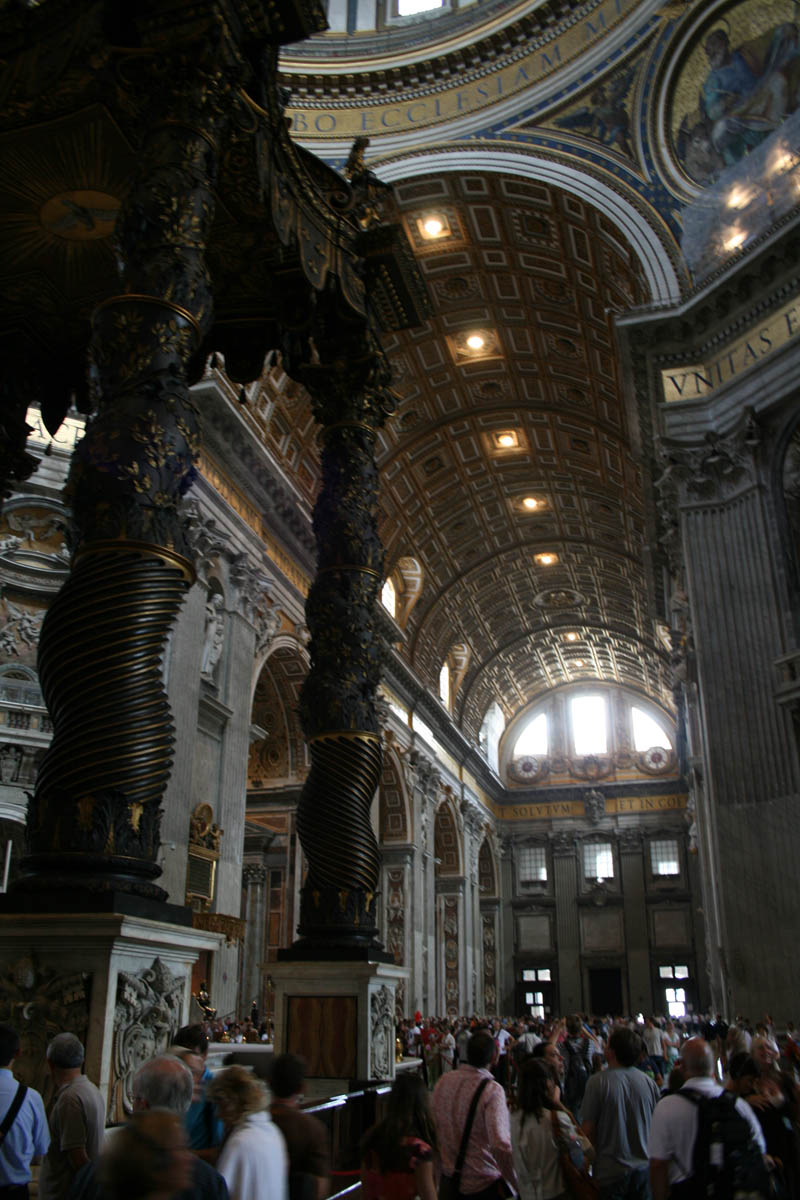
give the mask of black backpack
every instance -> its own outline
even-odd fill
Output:
[[[673,1194],[683,1197],[712,1198],[716,1200],[733,1200],[738,1196],[768,1196],[770,1192],[768,1175],[762,1154],[747,1121],[736,1109],[736,1097],[726,1090],[714,1097],[702,1096],[690,1089],[681,1089],[677,1094],[695,1105],[698,1111],[698,1130],[694,1148],[692,1177],[673,1188]]]
[[[563,1091],[564,1102],[568,1108],[578,1104],[582,1101],[590,1071],[587,1060],[589,1040],[584,1037],[576,1047],[569,1039],[563,1043],[562,1048],[566,1061]]]

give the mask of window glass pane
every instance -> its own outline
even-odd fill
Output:
[[[680,874],[679,863],[678,844],[677,840],[659,839],[650,842],[650,854],[652,873],[657,876],[676,876]]]
[[[483,720],[479,734],[479,748],[493,770],[499,773],[499,763],[498,754],[499,744],[505,725],[505,717],[497,701],[493,701],[487,710]]]
[[[443,7],[443,0],[398,0],[398,4],[397,11],[399,16],[407,16]]]
[[[538,972],[538,981],[551,981],[551,971],[548,967],[548,969],[540,969]]]
[[[661,978],[673,978],[673,966],[660,966],[659,969],[659,974]]]
[[[686,1013],[686,1005],[681,1001],[675,1001],[668,1003],[668,1011],[671,1017],[683,1017]]]
[[[643,752],[654,747],[659,747],[668,750],[672,749],[671,741],[666,733],[654,718],[644,711],[632,705],[631,711],[634,747],[637,752]]]
[[[674,969],[674,975],[676,979],[688,979],[689,975],[688,967],[684,965],[676,965]]]
[[[514,757],[528,755],[542,757],[548,754],[548,740],[547,717],[546,713],[539,713],[524,729],[517,740],[514,749]]]
[[[607,709],[605,697],[596,695],[576,696],[571,702],[572,732],[574,751],[576,755],[602,754],[607,751]]]
[[[614,878],[613,854],[611,845],[607,843],[584,843],[584,875],[586,879],[598,880]]]
[[[531,982],[536,981],[536,971],[528,969],[522,971],[522,978],[523,982]]]
[[[391,579],[387,579],[383,585],[381,595],[381,602],[393,618],[396,614],[396,593],[394,585]]]
[[[678,1001],[685,1002],[685,991],[683,988],[675,989],[675,999]]]
[[[534,992],[534,1003],[538,1005],[543,1004],[543,993],[539,992]]]
[[[533,992],[525,992],[525,1002],[528,1006],[533,1004]]]
[[[665,989],[665,994],[667,1001],[671,1003],[675,1000],[676,996],[675,990],[671,988]]]
[[[450,705],[450,673],[448,664],[446,662],[442,664],[439,677],[439,695],[445,707],[449,709]]]
[[[519,852],[519,875],[521,883],[532,882],[545,882],[547,878],[546,850],[544,846],[522,846]]]

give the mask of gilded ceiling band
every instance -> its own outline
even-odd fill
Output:
[[[95,309],[93,315],[112,305],[132,302],[150,304],[166,308],[174,312],[190,323],[199,339],[202,335],[199,323],[193,314],[183,307],[167,299],[140,293],[124,293],[104,299]]]
[[[349,564],[345,563],[319,568],[317,572],[317,577],[330,573],[340,571],[357,571],[371,576],[380,580],[382,577],[381,573],[372,568],[357,564]]]
[[[183,556],[172,550],[155,544],[132,540],[116,539],[88,543],[82,547],[74,557],[73,564],[94,554],[105,553],[133,552],[144,557],[158,558],[166,565],[177,567],[190,585],[196,581],[196,574],[193,564]]]
[[[218,146],[211,136],[203,130],[184,121],[180,121],[173,118],[166,118],[153,126],[151,132],[157,129],[167,126],[182,128],[198,136],[204,140],[215,154],[218,152]]]

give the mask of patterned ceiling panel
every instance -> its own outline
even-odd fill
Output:
[[[500,176],[450,175],[395,186],[400,210],[433,298],[434,314],[424,327],[393,338],[387,345],[401,401],[380,438],[382,533],[389,563],[412,551],[424,566],[425,588],[408,622],[408,653],[419,676],[433,687],[442,661],[454,642],[468,643],[473,658],[453,704],[457,721],[473,736],[493,698],[511,715],[544,689],[578,678],[623,682],[669,703],[669,673],[653,635],[643,562],[644,508],[640,474],[632,458],[632,433],[621,390],[612,314],[649,300],[638,262],[615,226],[578,199],[532,181]],[[431,215],[440,218],[444,232],[426,241],[424,223]],[[478,350],[466,343],[471,334],[484,341]]]

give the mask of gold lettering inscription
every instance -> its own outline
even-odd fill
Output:
[[[536,820],[566,817],[583,817],[585,812],[583,803],[579,801],[555,801],[509,806],[492,804],[491,808],[495,815],[504,819],[523,820]],[[670,795],[609,797],[606,801],[606,810],[607,814],[624,813],[638,813],[654,811],[684,810],[688,799],[685,794]]]
[[[405,132],[482,109],[510,96],[549,76],[603,37],[637,7],[638,0],[605,0],[590,17],[566,30],[555,40],[543,47],[538,47],[520,61],[468,86],[457,86],[432,97],[414,99],[406,103],[321,111],[310,107],[288,107],[292,131],[304,140],[319,138],[349,139],[369,131],[385,133]]]
[[[749,331],[721,355],[707,363],[662,370],[662,387],[664,399],[667,403],[702,398],[775,352],[800,333],[800,302],[795,300],[774,313],[765,323]]]

